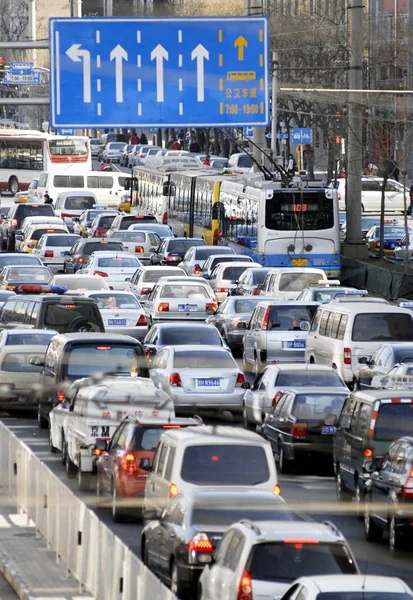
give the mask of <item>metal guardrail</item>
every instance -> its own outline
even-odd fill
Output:
[[[57,561],[65,563],[67,569],[96,600],[176,600],[176,596],[168,589],[156,577],[142,562],[98,517],[89,507],[60,481],[29,447],[15,436],[4,424],[0,422],[0,498],[15,506],[35,523],[36,531],[46,538],[48,546],[55,551]]]

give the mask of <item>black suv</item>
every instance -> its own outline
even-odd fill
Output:
[[[60,333],[79,332],[104,332],[105,330],[100,311],[95,300],[76,296],[71,296],[50,294],[38,295],[14,296],[6,300],[0,315],[0,329],[30,328],[37,329],[52,329]]]
[[[89,239],[85,238],[81,238],[72,247],[65,259],[63,269],[64,273],[69,274],[74,274],[81,268],[92,253],[98,251],[121,251],[126,250],[121,242],[113,242],[103,238],[102,239],[96,238]]]
[[[6,250],[10,252],[15,251],[15,236],[16,232],[20,227],[23,220],[28,217],[49,216],[56,216],[52,205],[48,204],[16,204],[18,205],[11,206],[7,215],[6,219],[3,220],[0,230],[1,246],[1,250]]]

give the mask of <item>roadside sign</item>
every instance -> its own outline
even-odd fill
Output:
[[[49,24],[51,78],[51,119],[54,127],[168,127],[263,126],[269,123],[269,46],[268,21],[266,17],[231,17],[225,18],[191,17],[187,18],[116,18],[50,19]]]
[[[28,72],[21,74],[16,74],[9,72],[5,72],[2,82],[6,84],[21,85],[37,85],[41,84],[41,73],[37,72],[28,73]]]
[[[287,133],[277,133],[276,136],[277,139],[285,140],[289,138],[289,134]],[[266,133],[266,138],[271,139],[272,139],[272,135],[273,134],[269,133],[267,135]]]
[[[33,73],[33,69],[34,63],[32,62],[10,62],[9,71],[9,72],[15,75],[31,74]]]
[[[252,137],[253,135],[253,127],[245,127],[244,126],[243,131],[244,136],[248,137]]]
[[[72,128],[58,128],[57,131],[58,135],[65,136],[73,136],[74,134],[74,129]]]
[[[155,127],[149,127],[148,129],[148,133],[151,134],[157,134],[159,130],[159,128]]]
[[[312,128],[293,128],[291,131],[291,144],[298,144],[296,145],[305,144],[312,144]]]

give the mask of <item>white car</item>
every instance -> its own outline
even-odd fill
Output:
[[[251,169],[253,165],[253,161],[251,156],[246,153],[235,153],[230,156],[228,163],[228,168],[235,172],[240,173],[247,173],[251,172]]]
[[[38,194],[37,189],[39,180],[40,179],[36,178],[31,182],[27,191],[27,203],[34,203],[38,201]]]
[[[121,156],[124,148],[126,144],[122,142],[109,142],[105,147],[103,151],[102,156],[103,162],[120,162]]]
[[[32,253],[40,258],[44,265],[62,268],[66,257],[72,247],[80,237],[78,234],[54,233],[52,234],[44,234],[39,241]]]
[[[124,290],[127,286],[135,271],[143,265],[135,255],[127,252],[121,252],[99,251],[93,253],[78,272],[79,275],[91,275],[103,277],[113,289]]]
[[[172,399],[174,403],[176,414],[184,416],[207,410],[217,412],[230,411],[237,416],[241,414],[244,391],[242,385],[246,379],[231,354],[226,348],[217,346],[184,345],[184,346],[167,346],[160,350],[152,360],[150,368],[150,376],[156,387],[165,391]]]
[[[402,579],[394,577],[387,577],[371,575],[316,575],[303,577],[294,581],[282,597],[281,600],[294,600],[299,597],[308,600],[321,600],[327,597],[331,600],[350,600],[365,600],[367,597],[376,600],[406,600],[413,597],[413,592]]]
[[[221,262],[216,266],[209,279],[210,285],[214,292],[219,303],[223,302],[227,297],[232,289],[236,287],[236,282],[244,271],[249,268],[262,268],[262,265],[252,262],[234,261],[232,262]]]
[[[182,261],[179,266],[189,275],[200,275],[202,268],[209,257],[216,255],[235,255],[236,253],[231,247],[217,246],[211,245],[213,246],[195,246],[188,249]]]
[[[133,293],[141,302],[145,302],[148,296],[159,279],[166,276],[185,276],[185,272],[180,267],[156,266],[146,266],[138,269],[132,277],[125,290]]]
[[[42,368],[30,362],[33,357],[44,359],[44,355],[47,347],[47,341],[43,344],[27,345],[5,345],[0,348],[0,407],[7,410],[11,408],[20,410],[29,406],[36,411],[38,401],[35,397],[36,393],[40,390],[42,374],[41,375]]]
[[[112,231],[108,237],[107,235],[108,240],[121,242],[126,252],[135,253],[143,264],[148,264],[151,255],[158,248],[162,241],[160,237],[156,233],[149,231],[139,231],[120,230],[116,231]]]
[[[394,257],[400,260],[404,259],[407,253],[409,261],[413,260],[413,236],[404,236],[401,240],[398,246],[395,247],[394,252]]]
[[[109,291],[110,287],[106,279],[100,276],[88,275],[81,275],[80,272],[74,274],[69,274],[55,275],[51,281],[50,285],[67,288],[66,294],[71,295],[79,295],[86,291]]]
[[[134,165],[134,158],[137,156],[142,145],[140,144],[136,144],[138,145],[133,145],[131,149],[127,154],[125,161],[126,162],[125,166],[131,169]]]
[[[362,212],[376,212],[380,213],[381,205],[381,190],[383,182],[383,178],[370,176],[371,177],[362,177]],[[386,184],[385,195],[385,213],[394,212],[404,213],[404,192],[406,195],[407,209],[410,204],[409,190],[400,183],[392,179],[388,179]],[[337,188],[338,194],[339,210],[345,211],[346,191],[346,187],[345,179],[339,179]]]
[[[101,292],[90,291],[81,294],[82,296],[91,298],[96,301],[102,317],[106,332],[124,334],[140,339],[144,338],[148,330],[148,325],[146,316],[142,306],[136,298],[134,294],[125,291],[119,292],[115,291],[107,292],[109,291]]]
[[[157,152],[160,150],[160,146],[143,146],[138,156],[138,160],[137,164],[141,165],[145,165],[148,159],[150,160],[152,157],[156,156]]]

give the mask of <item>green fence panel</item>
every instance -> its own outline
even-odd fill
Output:
[[[367,265],[361,262],[354,259],[342,257],[341,260],[341,274],[340,279],[342,284],[356,287],[360,289],[366,289],[367,273]]]
[[[393,277],[393,273],[385,269],[367,265],[367,278],[366,287],[369,292],[373,294],[377,294],[386,298],[390,298],[390,291]]]

